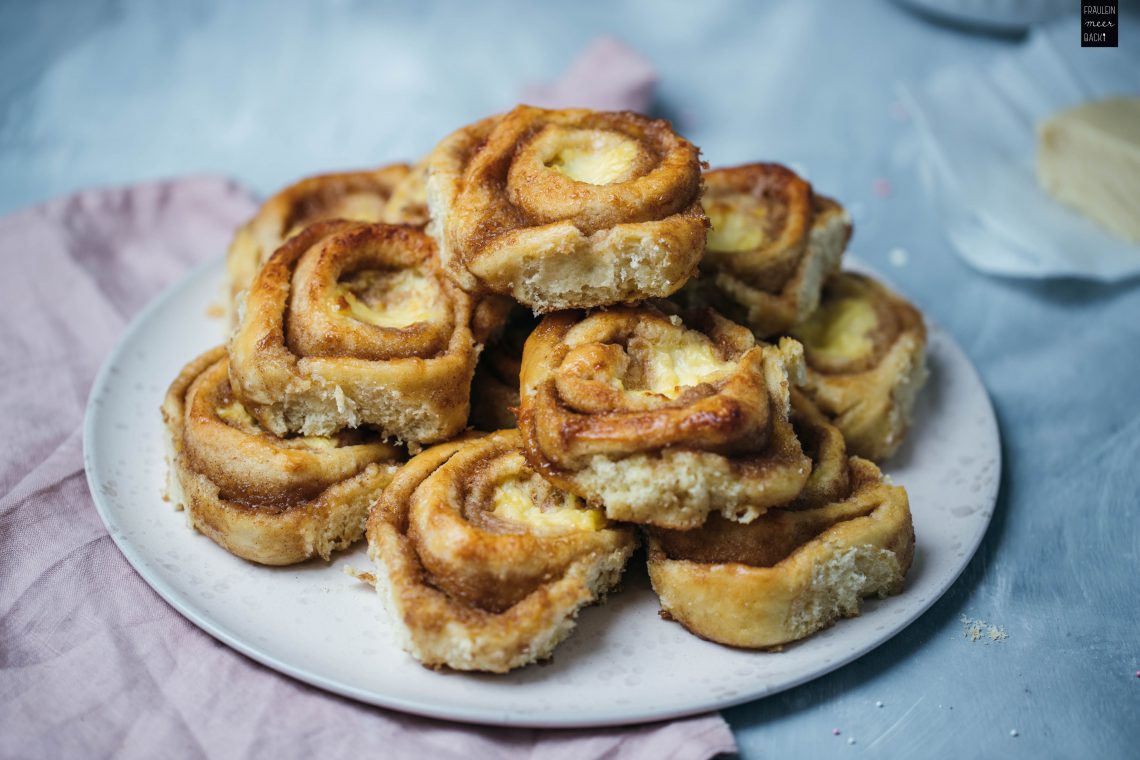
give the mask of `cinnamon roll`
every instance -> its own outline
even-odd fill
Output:
[[[529,311],[519,307],[512,315],[501,337],[487,346],[480,356],[473,379],[470,424],[479,430],[490,431],[517,427],[516,411],[520,405],[519,381],[524,343],[538,322]]]
[[[255,216],[237,231],[229,249],[226,261],[231,303],[231,318],[236,324],[238,296],[250,286],[258,270],[284,241],[311,223],[329,218],[341,218],[360,221],[421,224],[413,203],[403,203],[395,207],[390,202],[399,189],[406,198],[412,185],[409,167],[404,164],[393,164],[375,170],[321,175],[304,179],[280,191],[265,202]]]
[[[707,221],[699,203],[701,180],[698,148],[674,133],[668,123],[627,112],[597,112],[586,110],[546,110],[521,105],[510,112],[462,128],[443,140],[429,157],[428,202],[434,220],[428,227],[437,238],[445,267],[467,291],[507,294],[538,312],[598,306],[670,295],[694,274],[704,248]]]
[[[378,569],[376,586],[405,635],[404,647],[426,667],[502,672],[548,658],[555,646],[571,634],[578,609],[602,598],[619,580],[626,561],[637,545],[631,529],[611,526],[600,512],[589,508],[576,497],[560,491],[531,470],[522,454],[519,432],[512,430],[438,445],[419,454],[400,470],[372,512],[367,529],[370,553]]]
[[[348,431],[327,437],[276,437],[258,425],[231,393],[225,349],[219,346],[189,363],[170,387],[161,409],[168,433],[169,457],[168,493],[179,508],[187,510],[190,525],[235,555],[266,565],[286,565],[318,555],[327,560],[333,551],[347,547],[363,536],[368,511],[397,469],[403,453],[369,430]]]
[[[842,437],[812,405],[800,397],[796,403],[795,425],[803,440],[811,440],[815,470],[806,490],[787,507],[772,509],[746,526],[713,515],[703,527],[688,532],[647,528],[648,564],[651,582],[661,602],[663,616],[676,620],[697,635],[716,642],[746,648],[772,648],[798,640],[832,624],[837,618],[858,615],[862,597],[900,593],[914,553],[914,536],[907,495],[903,488],[887,484],[876,466],[867,460],[845,456]]]
[[[413,166],[406,175],[394,188],[379,221],[425,227],[429,220],[429,213],[426,197],[427,161],[425,158]]]
[[[276,434],[327,435],[347,426],[373,425],[385,435],[416,444],[443,441],[463,429],[468,415],[469,391],[478,348],[471,324],[479,319],[479,307],[440,270],[432,239],[412,227],[333,220],[312,224],[285,243],[261,269],[248,293],[243,317],[230,342],[230,373],[235,395],[264,427]]]
[[[927,378],[925,355],[926,333],[922,315],[911,304],[867,276],[846,272],[831,278],[825,286],[821,304],[809,318],[792,329],[791,334],[803,343],[807,367],[805,391],[842,431],[853,454],[876,460],[885,459],[895,453],[905,436],[917,396]]]
[[[810,474],[810,465],[790,425],[790,387],[802,372],[800,344],[784,338],[778,345],[758,344],[750,331],[706,309],[683,320],[649,305],[618,307],[586,316],[577,311],[547,315],[525,344],[522,368],[520,426],[532,466],[557,485],[603,507],[611,519],[685,529],[701,525],[710,511],[719,511],[731,520],[752,521],[768,507],[788,502],[800,492]]]
[[[851,218],[837,202],[813,193],[811,185],[790,170],[778,164],[760,163],[704,172],[705,190],[702,203],[712,225],[701,265],[702,277],[689,285],[682,297],[691,305],[710,305],[752,329],[758,336],[769,336],[783,332],[815,310],[824,278],[839,269],[840,260],[852,232]]]

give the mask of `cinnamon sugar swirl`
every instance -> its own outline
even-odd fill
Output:
[[[426,220],[411,200],[405,200],[396,205],[391,204],[398,190],[401,198],[407,199],[415,186],[408,165],[394,164],[374,170],[329,174],[306,178],[281,190],[266,201],[255,216],[237,231],[229,249],[226,262],[231,304],[231,320],[236,323],[238,296],[250,286],[258,270],[284,241],[308,225],[324,219],[339,218],[358,221],[423,224]]]
[[[170,387],[162,407],[170,451],[168,491],[173,501],[187,512],[192,526],[232,553],[260,564],[277,565],[296,563],[316,555],[328,560],[333,551],[344,548],[362,538],[369,509],[391,479],[402,457],[402,451],[383,442],[378,434],[365,430],[343,432],[334,436],[277,438],[258,425],[231,393],[224,349],[220,347],[207,352],[187,365]]]
[[[650,578],[665,615],[703,638],[734,646],[750,648],[772,648],[801,639],[833,623],[837,618],[858,615],[862,597],[900,593],[913,557],[914,536],[907,495],[903,488],[887,484],[876,466],[867,460],[846,457],[841,436],[812,405],[800,396],[796,403],[795,427],[804,441],[811,441],[814,464],[812,479],[801,496],[784,508],[773,509],[746,526],[713,515],[703,527],[688,532],[647,528]]]
[[[374,509],[367,530],[371,555],[377,567],[377,588],[404,633],[404,647],[425,666],[503,672],[548,658],[556,645],[571,633],[578,609],[598,600],[616,585],[637,540],[631,529],[611,526],[602,514],[539,477],[526,463],[517,430],[438,445],[419,454],[400,470]]]
[[[927,377],[925,356],[926,334],[922,316],[911,304],[867,276],[844,271],[827,282],[820,307],[807,319],[790,331],[804,345],[807,369],[805,391],[832,420],[846,438],[852,453],[875,460],[886,459],[898,449],[908,429],[915,401]]]
[[[443,140],[430,155],[427,196],[433,219],[429,228],[438,239],[445,268],[469,291],[507,294],[538,312],[598,306],[670,295],[695,273],[704,245],[707,221],[699,203],[701,184],[699,150],[673,132],[668,123],[631,113],[541,109],[523,106],[463,128]]]
[[[852,230],[850,217],[836,201],[814,194],[809,183],[779,164],[760,163],[704,172],[706,191],[701,201],[711,221],[701,278],[691,283],[682,296],[692,305],[711,305],[751,328],[758,336],[770,336],[786,330],[815,310],[824,278],[836,271]]]
[[[229,345],[231,378],[235,395],[264,427],[276,434],[328,435],[346,426],[373,425],[385,435],[412,443],[429,443],[445,440],[464,428],[468,414],[470,384],[478,349],[472,323],[479,322],[479,306],[440,270],[432,239],[412,227],[336,220],[311,225],[284,244],[259,272],[249,291],[243,318]]]
[[[615,308],[591,314],[563,312],[547,316],[527,341],[523,355],[520,425],[530,463],[552,482],[603,507],[612,519],[684,529],[700,526],[711,511],[747,523],[769,507],[789,501],[801,491],[810,474],[810,464],[789,424],[791,386],[800,374],[801,348],[795,341],[784,339],[777,345],[758,345],[751,332],[706,309],[684,320],[648,305]]]

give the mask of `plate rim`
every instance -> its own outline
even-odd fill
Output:
[[[197,611],[191,601],[151,570],[144,556],[118,529],[96,477],[101,461],[94,444],[101,413],[97,400],[103,395],[113,373],[112,367],[151,318],[183,291],[221,266],[224,272],[224,255],[208,258],[167,286],[133,317],[99,367],[87,398],[83,427],[83,459],[87,485],[99,517],[118,550],[144,582],[185,619],[210,636],[257,663],[302,682],[363,703],[423,717],[479,725],[501,727],[566,729],[625,726],[673,719],[726,709],[768,697],[830,674],[890,641],[925,613],[954,587],[972,560],[993,523],[1004,467],[1000,429],[990,393],[972,360],[951,334],[924,314],[927,328],[942,335],[948,349],[960,355],[962,365],[985,394],[985,428],[995,442],[994,476],[983,492],[989,508],[985,523],[966,548],[965,556],[945,587],[916,603],[890,634],[858,647],[811,671],[757,691],[725,697],[709,696],[687,707],[661,710],[628,708],[613,717],[575,718],[568,716],[553,718],[493,709],[463,708],[386,695],[348,685],[307,669],[293,665],[246,642],[237,632]],[[871,272],[884,281],[888,279],[851,256],[848,269]]]

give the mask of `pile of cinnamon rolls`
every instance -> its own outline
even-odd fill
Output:
[[[162,410],[170,440],[170,492],[195,528],[241,558],[273,566],[324,557],[366,536],[376,568],[375,583],[413,656],[426,666],[501,672],[545,659],[572,631],[577,612],[615,589],[631,557],[643,558],[664,617],[707,639],[739,647],[775,649],[858,612],[862,597],[900,592],[915,549],[907,493],[884,478],[876,464],[900,447],[926,372],[924,319],[909,303],[868,277],[839,270],[853,225],[844,209],[787,168],[771,163],[704,171],[697,148],[663,122],[635,114],[520,107],[457,130],[418,165],[309,178],[276,194],[236,235],[227,260],[232,330],[229,342],[190,362],[170,387]]]

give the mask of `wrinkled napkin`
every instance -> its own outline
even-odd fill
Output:
[[[982,66],[971,63],[950,65],[917,87],[902,89],[902,100],[912,114],[921,144],[921,178],[942,209],[949,238],[963,259],[983,272],[1007,276],[1037,278],[1066,276],[1110,282],[1140,274],[1140,246],[1113,236],[1102,227],[1052,198],[1036,183],[1036,123],[1061,110],[1087,101],[1120,95],[1140,95],[1140,54],[1126,43],[1118,48],[1080,48],[1080,19],[1068,17],[1034,30],[1024,44]]]
[[[136,575],[112,542],[96,512],[83,476],[81,428],[87,396],[98,368],[136,311],[195,264],[223,251],[236,226],[256,210],[251,194],[225,179],[199,178],[116,189],[90,190],[0,219],[0,416],[5,422],[0,454],[0,756],[164,758],[279,757],[590,757],[705,758],[735,749],[730,731],[719,714],[630,728],[562,731],[481,728],[409,716],[346,700],[280,675],[223,646],[182,618]]]

